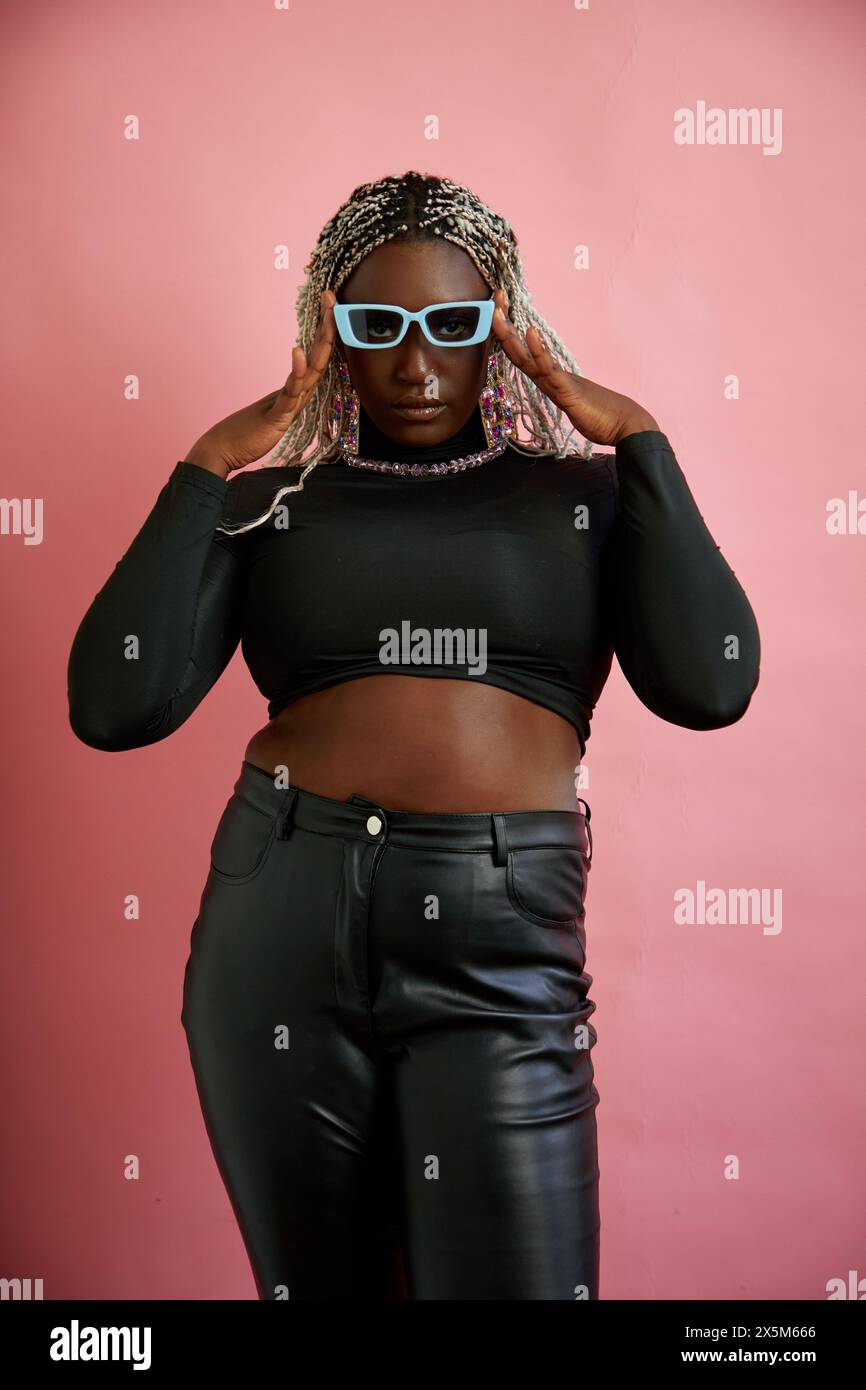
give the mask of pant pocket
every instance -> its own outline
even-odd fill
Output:
[[[508,850],[506,869],[507,892],[513,909],[522,917],[535,925],[575,933],[583,920],[587,873],[587,857],[578,846],[559,845]]]
[[[210,848],[211,871],[221,882],[239,884],[248,882],[263,870],[275,840],[280,814],[280,810],[264,811],[235,792],[229,800],[218,823]]]

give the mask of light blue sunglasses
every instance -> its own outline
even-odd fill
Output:
[[[428,341],[437,346],[454,347],[474,345],[485,340],[490,332],[495,306],[492,295],[485,301],[461,301],[433,304],[413,313],[398,305],[376,304],[334,304],[333,311],[337,328],[342,341],[349,346],[373,350],[397,346],[403,339],[411,322],[418,322]]]

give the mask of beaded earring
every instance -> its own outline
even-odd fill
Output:
[[[342,450],[343,454],[356,456],[358,452],[359,418],[359,397],[352,386],[346,363],[339,359],[338,364],[339,385],[332,399],[332,422]]]
[[[514,422],[515,404],[500,368],[499,352],[495,351],[489,355],[487,365],[487,380],[479,399],[479,404],[487,442],[490,447],[513,436],[515,431]]]
[[[492,448],[512,437],[515,433],[514,418],[515,403],[501,371],[499,353],[495,351],[488,356],[486,381],[479,398],[479,406],[488,447]],[[359,398],[351,383],[346,362],[338,360],[338,387],[332,399],[332,424],[342,452],[347,456],[357,456],[359,451]]]

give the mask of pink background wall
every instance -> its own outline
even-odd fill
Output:
[[[2,1276],[43,1277],[46,1298],[255,1298],[252,1274],[205,1136],[180,1021],[182,974],[213,832],[249,739],[267,713],[239,655],[189,723],[163,744],[109,756],[79,744],[65,720],[68,647],[86,607],[141,524],[175,462],[213,421],[281,384],[289,370],[295,294],[318,231],[358,182],[415,167],[464,181],[515,225],[536,307],[558,329],[587,375],[646,405],[669,436],[708,525],[753,602],[762,635],[762,680],[744,721],[702,734],[665,724],[640,705],[615,665],[595,718],[586,760],[596,848],[586,913],[597,1033],[604,1299],[826,1299],[828,1280],[866,1271],[862,686],[865,535],[828,535],[827,502],[864,486],[859,414],[863,400],[862,62],[866,12],[857,2],[611,3],[385,4],[160,3],[131,7],[91,1],[77,7],[8,5],[3,15],[5,382],[3,497],[43,500],[42,543],[0,535],[3,605],[4,1150]],[[781,111],[781,150],[674,143],[674,111],[699,104]],[[674,893],[698,882],[782,893],[782,928],[674,924]],[[123,918],[128,893],[141,895],[141,921]],[[140,1156],[140,1180],[124,1179],[125,1155]],[[141,399],[123,398],[127,374],[140,376]],[[575,246],[589,246],[590,269],[574,268]],[[140,139],[123,138],[128,115],[140,118]],[[289,270],[273,268],[279,245],[289,246]],[[440,118],[439,140],[424,138],[429,114]]]

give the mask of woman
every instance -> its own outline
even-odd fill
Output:
[[[182,1017],[205,1121],[263,1299],[597,1299],[599,1276],[599,1184],[584,902],[592,849],[588,809],[575,809],[574,777],[614,652],[638,697],[661,718],[691,729],[716,729],[742,718],[759,678],[759,636],[751,605],[705,525],[667,439],[646,408],[588,379],[530,304],[516,241],[509,224],[453,182],[412,172],[359,187],[321,232],[298,302],[299,342],[285,386],[210,428],[175,467],[148,519],[83,618],[69,658],[70,723],[80,739],[101,750],[128,750],[168,737],[206,696],[243,638],[243,654],[268,704],[269,722],[248,742],[239,777],[219,824],[186,966]],[[272,450],[278,465],[234,474]],[[579,454],[566,452],[573,432],[585,438]]]

